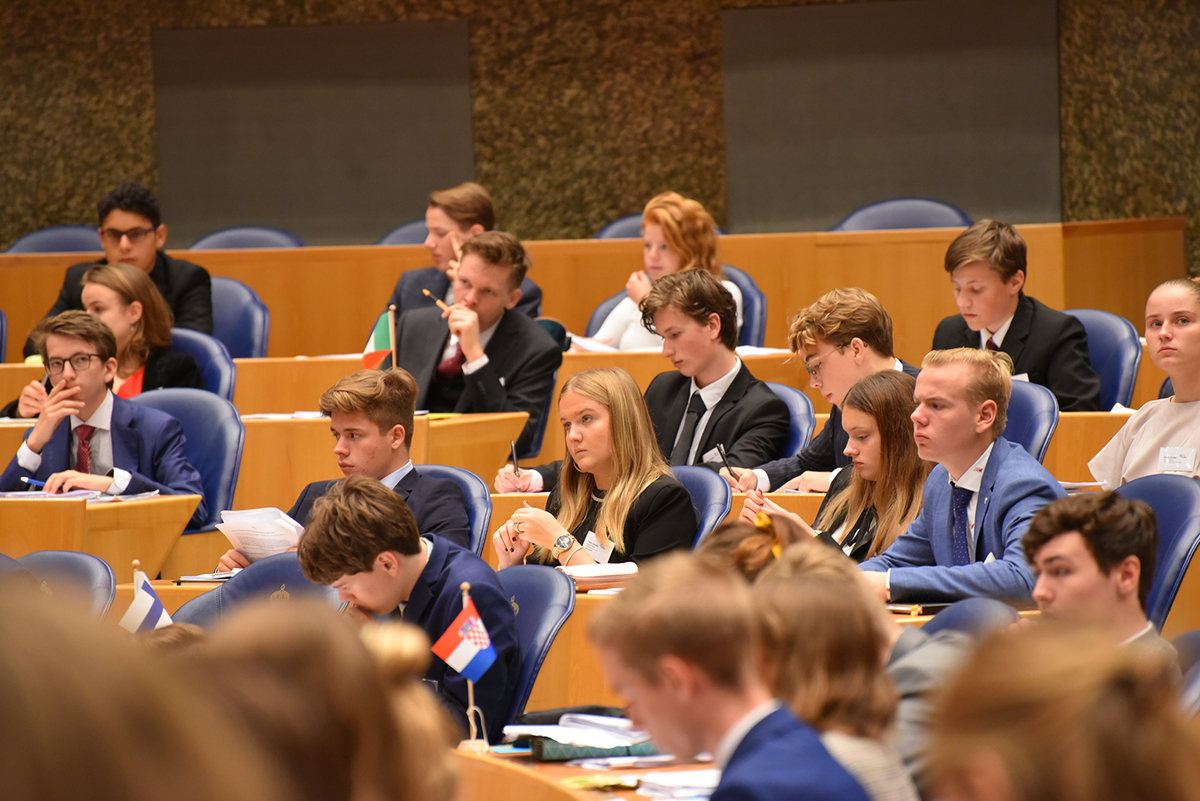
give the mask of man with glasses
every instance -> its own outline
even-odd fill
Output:
[[[834,471],[851,465],[851,459],[843,453],[849,438],[842,426],[840,406],[847,392],[863,377],[886,370],[901,370],[915,377],[919,371],[893,355],[892,321],[883,306],[870,292],[857,288],[832,290],[801,311],[792,322],[789,332],[790,349],[802,358],[812,387],[833,405],[829,418],[823,429],[799,455],[770,462],[752,470],[735,469],[736,476],[730,476],[724,468],[721,473],[736,491],[792,489],[809,492],[826,492]]]
[[[165,413],[115,396],[110,387],[117,370],[116,341],[112,332],[102,321],[82,311],[70,311],[42,321],[32,334],[52,385],[41,414],[0,478],[0,492],[39,488],[21,479],[44,482],[46,493],[88,489],[114,495],[141,493],[156,490],[164,494],[202,494],[201,478],[183,454],[184,436],[179,422]],[[203,498],[191,519],[194,526],[207,517]]]
[[[147,187],[133,182],[119,186],[98,202],[99,238],[105,256],[98,263],[126,263],[145,271],[165,298],[174,316],[174,326],[211,334],[213,329],[210,276],[204,268],[190,262],[172,258],[163,251],[167,236],[167,226],[162,223],[157,199]],[[49,318],[68,310],[83,310],[82,281],[84,274],[96,261],[68,267],[59,296],[45,317]],[[31,336],[24,345],[24,354],[27,358],[37,351]]]

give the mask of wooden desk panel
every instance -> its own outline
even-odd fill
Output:
[[[340,379],[362,369],[360,357],[341,357],[235,359],[237,374],[234,396],[234,404],[241,415],[270,413],[289,414],[298,411],[317,411],[321,395]]]
[[[1060,412],[1059,423],[1047,450],[1043,465],[1059,481],[1093,481],[1087,464],[1129,419],[1129,415],[1100,412]]]
[[[30,382],[43,380],[46,376],[43,366],[37,365],[28,365],[18,362],[0,364],[0,406],[5,405],[11,401],[18,398],[21,392]]]
[[[588,801],[597,797],[564,786],[559,775],[544,775],[537,765],[519,764],[512,760],[489,755],[482,756],[455,750],[454,757],[457,763],[458,777],[455,801]],[[586,773],[579,769],[566,769],[578,774]]]
[[[218,582],[191,583],[180,585],[168,580],[156,580],[151,582],[155,593],[159,598],[168,614],[174,615],[177,610],[190,600],[220,586]],[[134,586],[131,582],[117,584],[116,594],[107,619],[118,623],[133,600]]]

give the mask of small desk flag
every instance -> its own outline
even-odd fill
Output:
[[[154,629],[172,624],[172,620],[150,584],[146,574],[139,569],[134,568],[134,597],[128,609],[122,618],[119,625],[129,631],[135,633]]]
[[[377,369],[386,356],[390,353],[391,347],[390,342],[389,313],[385,311],[377,320],[366,344],[361,358],[364,369]]]
[[[447,630],[432,647],[433,653],[440,657],[453,669],[472,682],[477,682],[496,659],[496,654],[484,625],[476,610],[473,600],[468,600],[465,607],[455,619]]]

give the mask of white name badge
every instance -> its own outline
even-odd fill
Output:
[[[1165,472],[1184,472],[1189,473],[1194,471],[1196,452],[1195,448],[1171,447],[1162,447],[1159,454],[1158,469]]]
[[[701,456],[701,462],[705,463],[712,462],[721,462],[721,457],[718,449],[715,447]]]
[[[588,553],[597,564],[607,564],[616,545],[607,539],[602,543],[593,531],[589,531],[585,538],[583,545],[584,550]]]

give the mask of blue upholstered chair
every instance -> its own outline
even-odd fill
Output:
[[[922,627],[923,632],[931,634],[944,630],[952,630],[964,632],[978,638],[983,636],[996,629],[1010,625],[1019,619],[1017,611],[1011,606],[995,599],[979,598],[970,598],[955,602],[937,613]]]
[[[378,241],[377,245],[423,245],[428,235],[428,231],[424,218],[408,222],[394,229]]]
[[[640,213],[619,217],[604,226],[592,237],[599,239],[640,238],[642,234],[642,220],[644,216]],[[717,234],[725,233],[723,229],[717,227]]]
[[[548,394],[542,410],[540,421],[534,430],[528,449],[522,453],[518,453],[518,458],[523,460],[532,459],[538,456],[541,450],[547,425],[549,420],[550,412],[555,395],[555,391],[557,384],[557,369],[553,375]]]
[[[1170,377],[1168,376],[1163,382],[1160,387],[1158,398],[1163,399],[1169,398],[1174,395],[1173,385]]]
[[[297,595],[310,596],[325,600],[334,608],[340,606],[336,589],[311,583],[304,575],[295,552],[286,552],[257,561],[220,586],[189,601],[179,608],[171,618],[176,622],[186,622],[205,627],[210,627],[245,603],[269,597],[273,602],[284,602]]]
[[[724,278],[737,286],[742,293],[742,302],[743,320],[738,339],[738,344],[762,348],[765,336],[766,302],[765,295],[751,277],[740,269],[725,264],[723,268]]]
[[[1154,510],[1157,520],[1159,542],[1157,562],[1147,604],[1147,617],[1161,631],[1200,539],[1200,481],[1180,475],[1158,474],[1135,479],[1115,490],[1122,497],[1144,501]]]
[[[1180,708],[1187,717],[1194,718],[1200,711],[1200,665],[1194,665],[1184,673],[1179,702]]]
[[[790,418],[788,437],[779,459],[796,455],[811,441],[815,424],[815,413],[813,405],[809,397],[796,388],[776,382],[767,382],[768,387],[787,405]]]
[[[292,248],[305,246],[303,241],[293,233],[279,229],[261,226],[241,226],[229,228],[214,232],[202,237],[190,246],[189,250],[244,249],[275,248]]]
[[[469,541],[471,549],[477,556],[481,555],[489,532],[492,505],[489,487],[475,474],[465,469],[451,466],[422,464],[416,467],[421,475],[454,481],[462,490],[466,500],[470,533]]]
[[[693,542],[693,548],[697,547],[730,513],[732,506],[732,492],[727,482],[716,473],[706,467],[696,466],[674,466],[670,469],[675,477],[689,493],[698,523],[697,533]]]
[[[213,337],[225,345],[231,358],[264,358],[267,354],[270,320],[269,311],[252,288],[238,280],[214,275],[211,279],[213,314]]]
[[[1137,329],[1127,319],[1106,311],[1091,309],[1069,309],[1064,312],[1079,319],[1087,333],[1090,362],[1101,381],[1100,401],[1101,409],[1107,411],[1118,403],[1129,408],[1131,403],[1139,365],[1142,357],[1142,349]]]
[[[167,388],[148,391],[134,397],[134,401],[170,414],[180,422],[185,438],[184,454],[188,461],[200,474],[207,516],[200,528],[184,530],[184,534],[214,530],[222,510],[231,509],[238,476],[246,429],[232,403],[207,391],[187,388]]]
[[[102,249],[97,229],[89,226],[79,225],[59,225],[39,229],[20,237],[5,251],[10,254],[27,253],[84,252],[101,252]]]
[[[116,578],[113,569],[102,559],[90,554],[71,551],[49,550],[26,554],[15,561],[26,569],[50,591],[65,596],[72,594],[83,594],[90,599],[91,609],[97,618],[103,618],[108,612],[115,597]]]
[[[622,300],[626,297],[626,292],[623,290],[601,302],[595,309],[589,318],[585,332],[585,336],[593,338],[607,317],[618,304]]]
[[[575,583],[562,571],[543,565],[516,565],[499,571],[496,575],[513,605],[521,651],[521,668],[512,706],[506,718],[506,725],[523,712],[542,665],[557,633],[573,611],[575,604]]]
[[[236,368],[228,350],[222,342],[214,337],[190,329],[172,328],[172,349],[194,356],[199,364],[205,389],[232,403],[236,378]]]
[[[830,229],[832,231],[856,231],[945,227],[954,228],[971,226],[972,221],[965,213],[953,206],[939,201],[920,198],[900,198],[878,202],[856,210]]]
[[[1195,665],[1200,663],[1200,630],[1192,630],[1172,638],[1171,643],[1175,648],[1178,655],[1180,668],[1183,673],[1187,673]]]
[[[1012,391],[1007,413],[1007,423],[1003,435],[1008,440],[1020,445],[1040,462],[1044,459],[1045,454],[1058,422],[1059,412],[1057,400],[1051,391],[1045,387],[1026,381],[1012,381]]]

